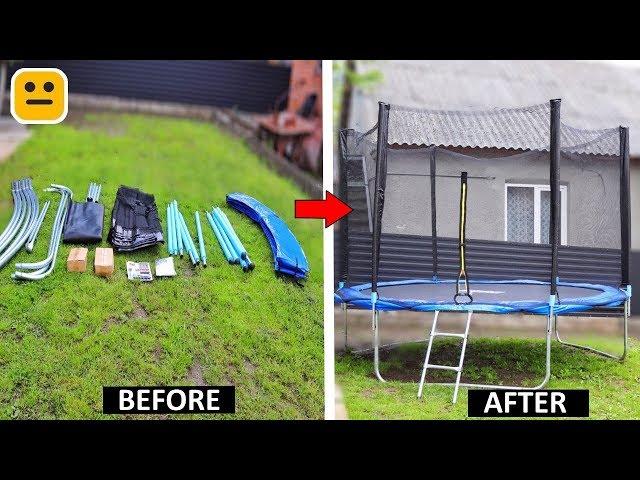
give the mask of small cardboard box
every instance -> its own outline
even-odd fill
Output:
[[[100,276],[110,276],[114,271],[114,257],[112,248],[96,248],[94,265],[95,273]]]
[[[69,254],[67,261],[67,270],[70,272],[85,272],[87,267],[87,263],[88,249],[83,247],[79,247],[77,248],[72,248]]]

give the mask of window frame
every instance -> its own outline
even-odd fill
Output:
[[[541,222],[540,218],[541,204],[541,192],[545,191],[550,192],[550,186],[543,184],[535,184],[513,183],[506,182],[504,192],[504,240],[509,242],[508,237],[508,188],[512,187],[517,188],[532,188],[534,191],[534,244],[541,244],[540,238],[541,232]],[[561,207],[560,211],[561,221],[561,238],[560,244],[564,246],[568,244],[567,237],[567,211],[568,207],[567,196],[567,185],[560,185]]]

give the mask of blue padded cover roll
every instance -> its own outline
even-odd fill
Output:
[[[231,193],[226,196],[228,205],[251,218],[261,226],[270,244],[273,253],[275,271],[284,274],[300,279],[305,279],[308,275],[310,270],[305,254],[297,240],[284,221],[278,217],[276,213],[252,197],[241,193]]]

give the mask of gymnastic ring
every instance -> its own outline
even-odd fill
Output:
[[[473,302],[473,298],[472,295],[467,292],[459,292],[454,295],[454,303],[457,305],[464,305],[469,304]],[[458,301],[458,297],[468,297],[469,301],[467,302],[462,302]]]

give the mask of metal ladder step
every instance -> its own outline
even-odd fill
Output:
[[[436,332],[439,311],[434,311],[434,318],[429,337],[428,345],[421,377],[418,394],[418,398],[421,398],[425,380],[426,372],[428,368],[453,371],[457,372],[453,398],[453,403],[456,403],[464,360],[466,349],[470,323],[473,311],[468,311],[468,314],[464,333]],[[429,363],[430,356],[433,343],[433,339],[438,336],[463,338],[460,354],[459,363],[457,367],[446,365],[433,364]]]
[[[461,333],[456,333],[440,332],[436,332],[432,335],[435,336],[450,337],[465,338],[465,334]]]
[[[435,364],[427,364],[427,368],[438,369],[445,370],[458,371],[461,369],[460,366],[456,367],[452,366]]]

